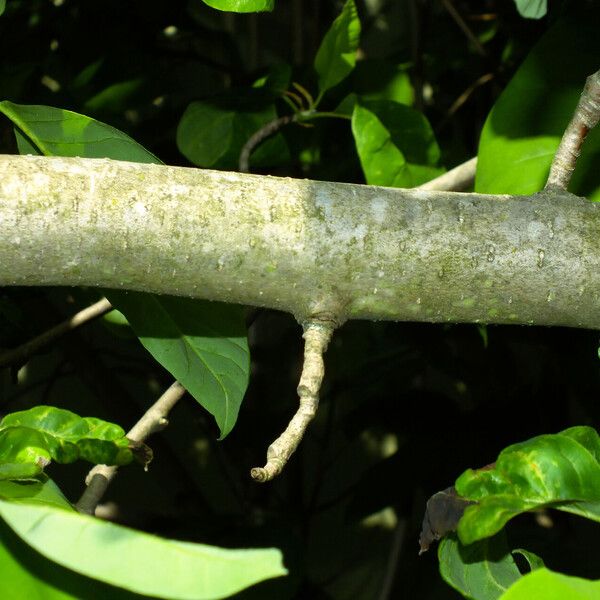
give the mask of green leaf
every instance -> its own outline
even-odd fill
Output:
[[[18,503],[37,504],[70,510],[74,510],[54,481],[42,474],[37,480],[32,480],[24,482],[20,481],[0,481],[0,499]]]
[[[71,463],[80,458],[98,464],[124,465],[133,461],[132,442],[125,437],[125,432],[119,426],[97,419],[89,417],[83,418],[69,411],[47,406],[37,406],[31,409],[10,414],[0,420],[0,479],[13,479],[30,478],[41,473],[51,460],[61,463]]]
[[[238,307],[202,301],[164,296],[157,298],[141,294],[110,291],[108,295],[109,300],[126,315],[129,322],[142,343],[148,350],[215,418],[221,432],[221,438],[227,435],[234,426],[247,384],[249,373],[249,356],[242,310]],[[144,300],[143,304],[139,302],[140,295]]]
[[[148,598],[85,577],[58,565],[42,556],[24,543],[6,524],[0,520],[0,597],[12,600],[80,600],[141,600]]]
[[[314,63],[314,67],[318,75],[319,98],[328,90],[342,81],[354,68],[356,61],[356,53],[359,45],[361,26],[354,0],[347,0],[340,15],[335,19],[332,25],[325,35],[317,52]]]
[[[522,549],[515,549],[511,551],[513,555],[516,554],[521,555],[526,561],[531,571],[541,568],[545,566],[543,559],[532,552]]]
[[[169,298],[140,293],[127,295],[117,292],[107,292],[109,298],[125,316],[138,335],[143,335],[142,342],[159,362],[180,381],[199,403],[215,416],[223,437],[233,428],[249,376],[249,357],[239,307],[208,303],[181,298]],[[17,142],[22,153],[40,153],[49,155],[118,158],[142,162],[160,163],[159,159],[120,131],[85,116],[45,106],[31,107],[2,102],[0,108],[25,135],[21,135],[17,129]],[[158,320],[151,327],[146,320],[149,315]],[[30,473],[22,476],[34,476],[37,471],[28,463]],[[64,140],[65,130],[70,132]],[[48,457],[40,454],[40,460]]]
[[[597,70],[600,42],[596,24],[600,18],[600,7],[587,11],[587,19],[560,21],[547,32],[533,50],[500,96],[486,120],[480,140],[475,190],[482,193],[527,194],[538,191],[544,187],[552,160],[566,126],[572,117],[587,76]],[[600,201],[600,128],[596,128],[588,135],[570,185],[570,190],[577,194]]]
[[[88,117],[66,110],[36,105],[19,105],[4,100],[0,105],[0,112],[6,115],[22,132],[32,146],[37,148],[40,153],[47,156],[75,156],[91,158],[108,158],[145,163],[160,163],[159,159],[149,152],[127,135],[112,127]]]
[[[210,7],[223,11],[237,12],[242,13],[255,12],[272,11],[276,0],[202,0]]]
[[[192,102],[185,111],[177,129],[177,145],[182,154],[195,165],[205,168],[226,169],[237,169],[241,150],[250,137],[265,125],[277,118],[271,92],[266,89],[252,89],[236,97],[225,96],[205,101]],[[280,133],[262,142],[251,155],[250,164],[254,167],[263,167],[277,165],[286,160],[289,155],[286,144]]]
[[[515,0],[518,12],[522,16],[526,18],[537,19],[544,17],[547,12],[547,0]]]
[[[43,556],[75,572],[133,592],[171,600],[214,600],[226,597],[263,580],[287,574],[281,563],[281,553],[275,549],[230,550],[204,545],[163,539],[70,511],[48,506],[17,504],[0,500],[0,516],[21,539]]]
[[[600,596],[600,581],[593,581],[553,572],[545,568],[540,568],[524,576],[514,584],[505,594],[501,596],[501,600],[597,600]]]
[[[414,90],[408,72],[408,66],[395,64],[385,60],[375,59],[358,61],[352,76],[354,81],[353,90],[362,100],[388,100],[411,106],[414,100]]]
[[[352,116],[352,129],[358,153],[367,183],[374,185],[398,187],[414,187],[439,175],[443,171],[435,166],[439,159],[440,151],[428,121],[421,113],[401,104],[390,101],[368,101],[361,104],[355,104]]]
[[[6,6],[6,0],[0,0],[0,16],[4,13]]]
[[[438,554],[441,576],[448,584],[459,592],[465,597],[474,600],[492,600],[500,598],[505,591],[516,581],[521,578],[521,574],[510,553],[507,546],[505,537],[502,533],[493,537],[465,546],[453,534],[446,537],[439,543]]]
[[[477,502],[467,508],[458,525],[458,535],[464,545],[496,534],[513,516],[542,506],[551,507],[600,521],[600,439],[596,431],[588,427],[575,427],[556,434],[539,436],[524,442],[510,446],[501,452],[493,468],[465,471],[456,481],[456,490],[461,497]]]

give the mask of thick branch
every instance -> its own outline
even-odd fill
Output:
[[[0,160],[0,285],[88,285],[188,296],[274,308],[292,313],[303,323],[316,316],[332,314],[340,321],[349,318],[424,321],[515,323],[600,328],[600,254],[596,246],[600,235],[600,206],[558,190],[517,197],[394,189],[88,159],[2,156]]]

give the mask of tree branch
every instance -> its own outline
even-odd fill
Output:
[[[186,391],[178,382],[174,382],[146,412],[127,434],[128,439],[138,442],[142,442],[151,435],[165,428],[168,424],[167,417],[172,409]],[[98,504],[117,473],[118,466],[97,465],[88,472],[86,479],[87,487],[79,500],[75,505],[78,511],[87,514],[93,515]]]
[[[335,322],[331,321],[319,320],[321,321],[309,321],[304,327],[304,336],[305,342],[303,368],[297,391],[300,399],[299,408],[285,430],[269,447],[267,453],[267,464],[263,467],[256,467],[251,470],[251,476],[255,481],[264,482],[271,480],[281,473],[289,459],[300,443],[308,426],[316,414],[318,408],[320,387],[324,376],[324,366],[323,355],[327,348],[335,327]]]
[[[450,191],[463,191],[472,188],[475,178],[477,163],[477,157],[474,157],[432,180],[429,181],[417,187],[417,189],[425,190]]]
[[[466,322],[559,325],[600,329],[600,254],[596,248],[600,233],[600,206],[556,189],[528,196],[487,195],[400,189],[281,178],[94,159],[0,156],[0,285],[78,285],[117,288],[194,297],[273,308],[294,314],[300,322],[331,313],[340,323],[347,319],[377,319],[440,322]]]
[[[600,70],[588,77],[573,117],[563,135],[561,142],[553,160],[546,185],[546,189],[558,188],[566,191],[583,143],[589,131],[597,125],[600,118]]]
[[[14,365],[19,366],[23,364],[33,355],[38,351],[63,335],[112,310],[112,306],[106,298],[102,299],[90,306],[80,311],[71,317],[16,348],[8,350],[0,354],[0,367],[10,366]]]

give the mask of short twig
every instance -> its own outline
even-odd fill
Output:
[[[451,0],[441,0],[442,3],[447,11],[469,40],[481,56],[486,56],[487,53],[484,47],[455,7]]]
[[[415,189],[429,190],[450,191],[463,191],[471,188],[474,182],[478,157],[474,157],[434,179],[419,186]]]
[[[254,149],[267,138],[277,132],[284,126],[297,120],[297,115],[295,114],[283,116],[273,120],[266,124],[253,134],[247,141],[240,152],[239,163],[239,171],[245,173],[249,173],[249,162],[250,156]]]
[[[588,77],[573,117],[565,131],[552,163],[545,189],[555,188],[566,190],[572,175],[584,141],[589,131],[596,126],[600,117],[600,70]]]
[[[65,334],[103,315],[112,310],[112,306],[106,298],[102,299],[77,313],[73,316],[48,330],[18,347],[4,352],[0,356],[0,367],[11,366],[21,366],[32,356],[41,349]]]
[[[127,434],[128,439],[138,442],[142,442],[151,435],[167,426],[168,422],[167,416],[186,391],[179,382],[174,382],[146,412]],[[86,479],[86,489],[75,506],[79,512],[93,515],[97,506],[109,485],[116,475],[118,466],[97,465],[88,472]]]
[[[324,365],[323,356],[334,330],[333,322],[311,321],[305,325],[303,335],[305,342],[303,368],[299,384],[297,388],[300,404],[298,409],[285,430],[269,447],[267,453],[267,464],[263,467],[256,467],[251,470],[251,477],[258,482],[266,482],[279,475],[302,439],[306,430],[316,413],[319,401],[319,392],[324,374]]]

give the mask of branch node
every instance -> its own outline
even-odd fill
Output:
[[[267,451],[267,461],[264,467],[257,467],[250,470],[251,477],[258,482],[270,481],[280,474],[301,441],[308,426],[316,414],[319,401],[319,393],[324,374],[324,364],[323,357],[335,328],[335,320],[326,320],[312,319],[305,322],[303,337],[305,341],[303,366],[299,384],[297,389],[299,397],[299,408],[290,421],[286,429],[269,447]]]

